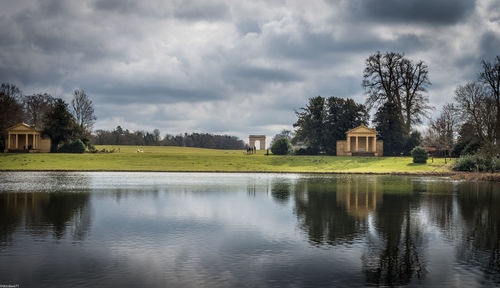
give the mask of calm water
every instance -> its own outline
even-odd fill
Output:
[[[362,286],[366,285],[457,286],[495,286],[500,284],[500,184],[460,182],[437,178],[374,176],[327,176],[263,174],[128,173],[28,173],[0,173],[0,284],[18,284],[22,287],[122,286],[126,287],[231,286]]]

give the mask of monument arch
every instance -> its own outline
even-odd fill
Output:
[[[259,141],[260,150],[265,150],[266,148],[266,136],[264,135],[249,135],[249,144],[250,148],[256,147],[255,146],[256,141]]]

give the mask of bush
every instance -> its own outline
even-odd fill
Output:
[[[315,155],[319,154],[319,152],[318,150],[311,147],[306,147],[308,148],[300,148],[294,151],[294,154],[297,155]]]
[[[65,143],[60,147],[59,148],[57,152],[60,153],[84,153],[85,151],[85,146],[81,140],[78,139],[70,143]]]
[[[426,162],[428,158],[428,152],[423,147],[419,146],[417,146],[411,150],[411,154],[413,158],[413,162],[416,163],[426,163]]]
[[[462,156],[454,163],[453,170],[457,171],[472,172],[500,172],[500,159],[491,156],[475,154],[476,155],[466,155]]]
[[[279,139],[275,141],[271,148],[272,153],[276,155],[285,155],[289,153],[291,149],[291,145],[288,139],[286,138],[279,138]]]

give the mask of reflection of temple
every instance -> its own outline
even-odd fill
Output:
[[[346,210],[349,215],[361,218],[366,218],[370,212],[375,212],[377,205],[383,202],[382,192],[377,193],[376,184],[367,181],[363,182],[358,181],[353,183],[338,183],[337,186],[336,200],[338,204],[345,206]]]

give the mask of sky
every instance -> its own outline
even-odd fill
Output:
[[[70,101],[72,91],[83,88],[94,102],[97,120],[93,129],[112,129],[119,125],[130,130],[147,130],[160,129],[162,135],[189,132],[204,132],[235,135],[248,142],[248,134],[264,134],[270,137],[283,129],[291,129],[297,118],[294,111],[306,105],[308,98],[316,96],[351,98],[362,103],[367,99],[361,84],[365,58],[378,51],[391,51],[403,53],[410,59],[424,61],[429,67],[429,74],[432,85],[428,90],[431,105],[435,107],[433,115],[437,116],[442,105],[453,100],[454,90],[459,85],[477,78],[481,59],[491,60],[500,53],[500,0],[340,0],[320,1],[240,0],[236,1],[88,0],[0,0],[0,82],[10,82],[21,88],[24,94],[45,93]]]

